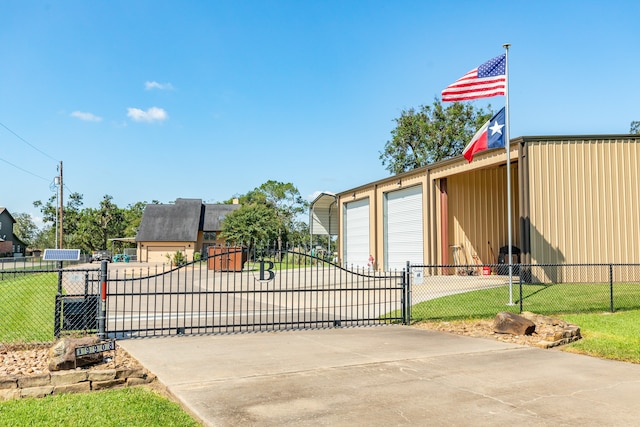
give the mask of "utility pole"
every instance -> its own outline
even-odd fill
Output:
[[[59,246],[62,250],[63,246],[63,163],[64,162],[60,161],[59,172],[59,186],[60,190],[59,199],[59,242],[60,242]]]

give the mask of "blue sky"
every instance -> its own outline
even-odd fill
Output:
[[[311,199],[320,191],[340,192],[389,175],[378,158],[402,110],[432,103],[442,89],[471,69],[504,52],[502,45],[510,42],[509,64],[511,136],[627,133],[632,120],[640,120],[638,73],[640,69],[639,1],[372,1],[358,0],[292,1],[55,1],[8,0],[0,3],[2,56],[0,70],[0,162],[3,180],[0,190],[0,206],[39,217],[31,202],[48,199],[59,162],[63,161],[65,196],[74,191],[84,195],[84,207],[96,207],[106,193],[121,207],[140,201],[170,202],[179,197],[200,198],[212,204],[242,194],[271,179],[295,184],[304,198]],[[474,102],[477,106],[503,107],[504,96]]]

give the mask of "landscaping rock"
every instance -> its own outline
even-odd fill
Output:
[[[497,333],[517,335],[532,335],[535,331],[535,323],[532,321],[521,316],[508,312],[501,312],[496,315],[493,324],[493,331]]]
[[[81,366],[93,363],[98,363],[102,361],[103,356],[99,353],[92,355],[83,357],[77,360],[75,354],[75,349],[80,346],[85,346],[97,344],[101,341],[96,337],[86,337],[77,339],[69,338],[64,338],[59,340],[50,348],[48,353],[49,361],[48,367],[50,371],[68,370]]]

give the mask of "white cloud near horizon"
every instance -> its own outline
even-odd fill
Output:
[[[147,81],[146,83],[145,81],[145,89],[148,90],[156,89],[161,90],[173,90],[173,86],[169,83],[159,83],[155,81],[149,82],[151,81]]]
[[[152,107],[145,111],[137,108],[128,108],[127,116],[131,118],[133,121],[140,122],[145,122],[149,123],[156,122],[161,122],[168,119],[168,114],[164,109],[157,107]]]
[[[100,117],[88,112],[75,111],[70,114],[70,116],[71,116],[79,119],[84,121],[97,122],[98,122],[102,121],[102,117]]]

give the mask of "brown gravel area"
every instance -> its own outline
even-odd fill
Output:
[[[35,375],[49,373],[48,365],[49,360],[47,355],[49,348],[54,344],[50,343],[44,344],[0,344],[0,377],[7,376]],[[129,368],[133,369],[138,368],[142,368],[141,364],[133,358],[122,348],[116,344],[116,350],[103,353],[103,362],[82,367],[76,369],[89,370],[95,370]]]

